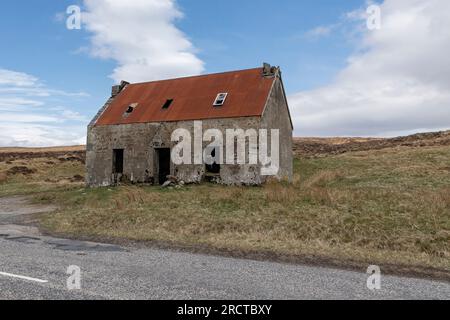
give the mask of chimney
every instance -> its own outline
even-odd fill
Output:
[[[111,98],[116,96],[130,83],[122,80],[120,84],[121,85],[116,85],[112,86]]]
[[[274,66],[272,66],[268,63],[264,63],[263,66],[263,76],[266,77],[271,77],[275,76],[275,75],[279,70],[279,68]]]

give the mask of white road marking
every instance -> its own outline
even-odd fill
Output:
[[[0,275],[10,277],[17,278],[25,280],[34,281],[40,283],[48,283],[48,281],[47,280],[43,280],[35,278],[33,278],[25,276],[17,275],[8,273],[0,272]]]

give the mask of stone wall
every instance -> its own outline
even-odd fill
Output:
[[[279,78],[274,84],[273,88],[267,103],[266,108],[261,121],[261,127],[269,129],[279,129],[280,139],[280,170],[277,177],[284,180],[292,181],[293,175],[293,129],[286,98],[281,80]]]
[[[134,183],[155,183],[156,167],[156,148],[171,148],[177,143],[171,142],[171,135],[173,131],[180,128],[187,129],[193,135],[194,121],[183,121],[181,122],[152,123],[103,126],[93,126],[89,128],[86,154],[87,182],[88,186],[107,186],[113,184],[112,172],[113,168],[113,149],[124,149],[124,179]],[[228,184],[260,184],[259,165],[229,165],[223,164],[221,168],[220,176],[217,182]],[[202,120],[203,132],[209,129],[222,129],[225,137],[225,129],[253,128],[257,130],[260,126],[260,118],[256,117]],[[171,163],[171,174],[188,183],[201,182],[205,174],[205,165],[175,165]],[[210,142],[203,142],[204,149]]]

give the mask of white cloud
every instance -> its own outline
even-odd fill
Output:
[[[324,26],[319,26],[312,29],[306,32],[305,31],[304,37],[310,39],[312,39],[324,37],[328,36],[337,26],[338,25],[328,25]]]
[[[1,123],[34,123],[38,122],[42,123],[47,122],[60,122],[61,120],[55,117],[36,114],[10,113],[6,113],[2,112],[1,117]]]
[[[54,15],[54,21],[57,22],[65,22],[67,18],[67,16],[65,12],[59,12]]]
[[[1,122],[0,125],[1,130],[0,137],[0,146],[34,147],[55,146],[72,145],[85,144],[85,127],[77,126],[55,126],[32,123],[28,124],[22,124],[14,122],[10,123]]]
[[[36,77],[22,72],[4,69],[0,69],[0,146],[49,146],[77,144],[85,135],[87,120],[82,114],[65,107],[53,107],[51,100],[57,100],[61,97],[66,97],[82,98],[88,95],[84,93],[72,93],[50,88]]]
[[[36,77],[29,75],[25,73],[19,72],[14,71],[0,68],[0,85],[12,85],[18,87],[36,86],[37,84],[38,79]]]
[[[447,15],[450,10],[450,2],[446,0],[387,0],[381,5],[382,21],[382,29],[374,31],[365,30],[361,38],[361,50],[349,58],[347,67],[339,73],[334,82],[327,86],[315,90],[300,92],[289,97],[297,135],[315,135],[319,136],[340,135],[364,136],[371,135],[390,135],[401,132],[416,132],[424,129],[435,130],[450,127],[450,49],[450,20]],[[359,17],[357,13],[351,13],[351,18]],[[365,25],[365,21],[360,22]]]
[[[31,106],[35,107],[44,105],[43,104],[43,102],[38,101],[21,97],[6,97],[0,96],[0,110],[4,110],[8,111],[12,108],[21,107],[27,107]]]
[[[111,76],[116,82],[123,80],[136,82],[198,74],[203,71],[203,62],[195,56],[195,49],[189,40],[174,24],[176,20],[182,17],[182,13],[177,8],[174,0],[135,0],[131,1],[115,0],[84,0],[85,10],[82,16],[83,22],[88,31],[92,33],[90,53],[96,57],[115,60],[118,65]]]
[[[63,119],[68,120],[72,120],[76,121],[87,122],[88,120],[86,116],[82,115],[78,112],[66,109],[63,109],[61,112]]]

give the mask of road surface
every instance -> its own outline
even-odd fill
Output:
[[[327,268],[238,259],[155,249],[146,249],[68,240],[42,236],[36,228],[14,224],[18,215],[38,211],[51,209],[27,205],[25,199],[17,198],[0,199],[0,299],[450,299],[450,283],[391,276],[381,276],[381,290],[370,291],[366,284],[368,275],[363,272],[354,272]],[[77,266],[81,269],[80,290],[68,290],[67,281],[71,275],[66,273],[69,266]]]

